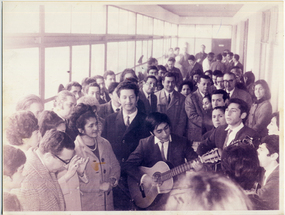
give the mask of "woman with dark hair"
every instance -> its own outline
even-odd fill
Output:
[[[97,116],[89,105],[80,104],[74,108],[75,110],[70,119],[72,121],[72,125],[75,125],[78,130],[78,135],[75,141],[75,150],[77,155],[84,158],[89,158],[89,162],[86,166],[85,173],[89,181],[88,183],[84,183],[80,182],[81,200],[81,206],[83,211],[113,210],[113,197],[112,188],[117,186],[120,175],[120,166],[116,158],[109,142],[98,134],[98,120]]]
[[[270,124],[267,126],[268,134],[269,135],[279,135],[279,112],[274,112],[276,113],[273,113],[271,117],[272,117],[271,120]]]
[[[30,111],[21,111],[14,113],[8,120],[6,126],[6,137],[9,143],[12,145],[16,146],[25,152],[31,147],[37,147],[39,143],[39,130],[38,121],[34,114]]]
[[[246,87],[248,92],[249,92],[253,99],[254,99],[255,95],[254,94],[254,86],[255,78],[254,74],[250,71],[247,72],[243,75],[244,81]]]
[[[269,87],[266,81],[264,80],[257,80],[254,85],[255,101],[252,105],[250,109],[249,115],[246,124],[247,126],[253,129],[258,133],[260,137],[263,137],[267,135],[267,131],[266,127],[270,122],[272,111],[272,107],[270,101],[271,95]]]
[[[183,95],[186,97],[188,95],[193,91],[193,83],[190,81],[186,81],[188,80],[184,81],[183,81],[181,85],[179,86],[178,91]]]

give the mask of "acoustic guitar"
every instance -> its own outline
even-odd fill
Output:
[[[154,166],[149,168],[147,167],[139,167],[144,174],[141,179],[141,183],[139,183],[132,177],[128,177],[128,184],[130,193],[132,198],[137,206],[141,208],[146,208],[151,205],[153,201],[154,201],[158,194],[166,193],[170,192],[173,186],[173,177],[183,173],[191,169],[194,161],[202,163],[214,163],[218,162],[221,158],[221,156],[217,148],[212,150],[194,160],[193,160],[171,169],[169,167],[165,162],[161,161],[157,162]]]

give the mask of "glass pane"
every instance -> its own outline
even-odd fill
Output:
[[[91,47],[92,51],[91,58],[91,76],[99,75],[103,75],[104,74],[105,52],[105,48],[104,44],[100,44],[96,45],[92,45]]]
[[[151,18],[149,17],[148,21],[149,31],[149,35],[153,35],[153,18]]]
[[[154,19],[154,35],[159,35],[158,21],[157,19]]]
[[[119,55],[118,66],[118,71],[120,72],[124,70],[125,68],[126,70],[127,64],[127,50],[128,52],[127,42],[119,42],[119,52],[118,57]]]
[[[177,47],[177,38],[171,38],[171,47]]]
[[[130,41],[126,43],[128,43],[128,54],[127,63],[127,67],[130,68],[134,67],[135,50],[135,43],[134,41]]]
[[[160,20],[158,20],[158,25],[157,23],[158,27],[157,25],[158,29],[158,33],[160,33],[157,35],[163,35],[164,31],[164,22]]]
[[[179,29],[178,36],[181,37],[187,37],[189,33],[189,26],[187,25],[179,25]]]
[[[27,49],[19,49],[7,50],[3,51],[3,92],[4,116],[12,114],[15,110],[16,103],[25,96],[29,94],[34,94],[39,95],[39,48],[29,48]]]
[[[68,3],[62,3],[56,2],[58,3],[52,2],[54,3],[45,3],[45,32],[50,33],[71,33],[71,5]]]
[[[136,64],[140,64],[138,63],[139,61],[142,56],[142,41],[136,41]],[[144,58],[141,60],[144,61]],[[140,63],[142,63],[141,61]]]
[[[120,27],[119,34],[127,34],[128,32],[128,11],[120,9],[119,12],[119,19]]]
[[[143,16],[139,14],[137,14],[137,34],[143,34]]]
[[[135,13],[131,12],[128,12],[129,16],[128,17],[128,34],[135,34],[135,26],[136,28],[135,21]]]
[[[149,40],[148,43],[148,58],[152,57],[152,40]]]
[[[143,34],[148,35],[149,33],[149,17],[145,16],[143,16]]]
[[[163,39],[156,39],[154,40],[153,41],[153,56],[154,58],[158,58],[162,56],[163,54],[163,48],[162,50],[163,46]]]
[[[45,51],[45,98],[49,98],[56,95],[57,94],[59,85],[62,84],[65,86],[69,81],[69,73],[66,72],[70,70],[69,67],[70,58],[69,60],[70,51],[69,47],[57,47],[55,48],[46,48]],[[76,81],[81,82],[81,79]]]
[[[3,20],[4,32],[7,33],[38,33],[39,31],[39,4],[35,2],[27,3],[28,2],[23,3],[17,2],[3,2]]]
[[[81,83],[82,79],[86,77],[89,77],[89,46],[87,45],[83,46],[72,46],[72,81],[76,81],[80,83]]]
[[[111,70],[115,72],[115,73],[119,72],[118,69],[118,42],[109,42],[111,43],[107,43],[107,70]]]
[[[72,5],[72,25],[71,32],[74,33],[90,33],[91,31],[91,4],[87,3],[81,3],[77,2]]]
[[[196,25],[196,37],[199,38],[212,38],[212,25]]]
[[[171,35],[173,36],[177,36],[177,25],[176,24],[172,24],[171,27]]]
[[[230,26],[224,26],[218,25],[214,25],[213,28],[213,38],[220,38],[231,39],[231,37],[232,27]]]
[[[98,3],[94,3],[92,4],[91,21],[91,33],[94,34],[105,34],[106,32],[106,6],[102,5],[99,5]]]
[[[118,23],[119,17],[119,9],[115,7],[109,6],[108,7],[108,33],[111,34],[118,34],[119,32],[119,27]]]
[[[143,64],[145,61],[146,63],[149,57],[148,54],[148,49],[147,51],[148,47],[148,41],[144,40],[146,41],[143,41],[143,53],[142,54],[144,55],[143,60]]]

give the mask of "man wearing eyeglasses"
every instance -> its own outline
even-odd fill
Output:
[[[251,107],[252,102],[252,98],[250,94],[246,91],[238,88],[237,86],[237,82],[235,74],[231,72],[226,72],[223,77],[224,85],[225,89],[229,95],[230,99],[232,98],[236,98],[240,99],[244,101],[248,104],[249,107]]]
[[[26,174],[25,178],[22,183],[19,198],[21,204],[24,211],[65,211],[65,204],[63,194],[55,174],[65,168],[71,161],[74,155],[75,144],[66,133],[52,129],[46,132],[46,133],[40,143],[38,148],[29,151],[27,157],[27,161],[25,165],[24,171]],[[78,174],[84,173],[82,172]]]

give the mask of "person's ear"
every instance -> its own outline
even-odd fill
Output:
[[[153,132],[150,131],[150,134],[153,136],[155,136]]]
[[[80,134],[84,134],[84,130],[80,128],[78,128],[78,130]]]
[[[245,119],[247,115],[248,114],[244,112],[244,113],[241,114],[241,119]]]
[[[278,153],[274,153],[269,156],[273,159],[271,160],[277,160],[279,156]]]

